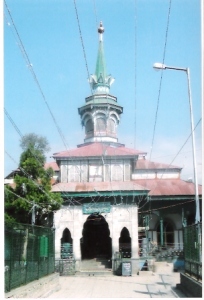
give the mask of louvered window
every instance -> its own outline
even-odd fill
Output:
[[[130,181],[130,165],[129,164],[125,164],[124,173],[124,181]]]
[[[115,122],[111,119],[109,119],[107,123],[107,128],[108,132],[113,133],[115,133]]]
[[[78,166],[70,166],[69,171],[69,182],[80,182],[80,170]]]
[[[86,124],[86,134],[94,133],[93,132],[93,124],[92,120],[88,120]]]
[[[86,165],[82,165],[81,168],[81,182],[87,182],[88,180],[88,166]]]
[[[110,181],[110,165],[106,164],[105,166],[104,164],[104,181]]]
[[[123,170],[121,165],[113,165],[112,168],[112,181],[123,181]]]
[[[102,118],[98,118],[96,121],[96,131],[99,132],[105,132],[106,130],[106,124],[104,119]]]
[[[61,168],[61,182],[65,183],[66,181],[67,183],[68,178],[67,169],[67,165],[62,165]]]

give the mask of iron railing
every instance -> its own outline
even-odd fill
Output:
[[[184,227],[183,231],[184,233],[184,253],[185,269],[185,273],[189,274],[189,275],[194,277],[198,280],[202,280],[202,223],[198,223],[200,224],[196,224],[189,226]]]
[[[49,228],[30,225],[24,224],[16,224],[16,223],[11,226],[5,225],[5,230],[5,292],[7,292],[22,285],[23,285],[52,273],[54,273],[55,267],[55,233],[53,229]]]
[[[69,258],[71,259],[61,259],[55,260],[55,272],[59,273],[60,276],[64,276],[75,275],[76,271],[75,270],[75,259],[73,258]]]

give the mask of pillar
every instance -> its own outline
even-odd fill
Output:
[[[139,258],[138,253],[139,249],[138,242],[138,207],[136,206],[132,206],[131,209],[131,225],[132,229],[131,242],[131,251],[132,257],[131,255],[132,269],[132,274],[137,274],[137,273],[139,270]]]
[[[119,251],[119,228],[117,214],[114,210],[115,210],[115,207],[113,207],[112,216],[112,229],[111,227],[112,235],[112,259],[114,259],[114,254]]]
[[[79,205],[79,207],[75,206],[74,209],[74,216],[73,223],[74,221],[73,232],[73,252],[76,263],[75,266],[76,266],[76,270],[78,270],[80,265],[81,257],[80,240],[82,236],[83,224],[83,220],[82,209]]]
[[[163,236],[163,218],[160,218],[160,244],[163,248],[164,243]]]

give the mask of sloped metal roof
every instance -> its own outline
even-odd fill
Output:
[[[118,157],[128,157],[132,156],[133,157],[143,153],[146,154],[146,153],[141,151],[132,149],[130,148],[126,148],[125,146],[117,147],[104,143],[103,143],[98,142],[87,145],[86,144],[74,149],[57,153],[54,153],[53,156],[55,158],[60,158],[64,157],[72,159],[75,157],[87,158],[87,157],[91,158],[103,156],[104,157],[113,157],[111,156]]]
[[[139,185],[136,181],[130,181],[126,182],[122,181],[113,181],[111,182],[92,182],[80,183],[76,182],[64,183],[59,183],[53,186],[52,187],[52,192],[93,192],[114,191],[139,191],[143,193],[147,193],[148,192],[148,188],[144,188],[144,187]]]
[[[151,169],[182,169],[182,168],[177,166],[166,164],[154,162],[144,159],[138,159],[136,163],[136,170]]]
[[[46,164],[45,162],[44,168],[45,170],[49,168],[51,168],[55,171],[59,171],[60,170],[59,167],[56,162],[47,162]]]
[[[78,193],[79,195],[82,193],[91,193],[109,192],[113,192],[113,196],[117,190],[118,194],[119,196],[121,192],[125,191],[128,195],[128,191],[130,192],[134,191],[136,195],[137,194],[147,194],[147,192],[149,196],[174,196],[172,197],[181,196],[191,196],[195,195],[194,183],[185,181],[180,179],[141,179],[132,181],[124,182],[120,181],[106,182],[95,182],[79,183],[75,182],[65,183],[59,183],[52,186],[52,192],[71,193]],[[199,195],[202,195],[202,186],[199,186]]]
[[[140,179],[135,181],[137,182],[137,183],[150,190],[149,195],[152,196],[182,196],[195,195],[194,183],[185,181],[181,179]],[[201,196],[202,192],[202,186],[199,186],[199,193]]]

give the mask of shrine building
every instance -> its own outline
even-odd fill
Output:
[[[119,104],[116,97],[110,93],[110,88],[114,80],[112,76],[107,74],[103,46],[104,29],[101,21],[98,29],[99,39],[99,45],[95,73],[89,79],[92,93],[85,99],[85,103],[78,110],[82,124],[85,130],[84,142],[73,149],[52,154],[55,162],[52,166],[56,172],[57,182],[52,187],[52,193],[60,193],[64,201],[61,209],[54,213],[55,239],[56,260],[66,258],[65,251],[65,245],[69,245],[72,249],[74,258],[76,262],[76,270],[80,270],[82,261],[101,257],[110,261],[120,253],[129,258],[132,264],[132,274],[136,274],[139,268],[138,260],[141,255],[141,248],[145,248],[145,243],[172,249],[183,250],[183,239],[182,228],[184,224],[190,224],[195,219],[194,184],[180,179],[182,167],[153,162],[146,159],[147,152],[128,148],[118,141],[117,131],[124,108]],[[201,197],[201,190],[199,186],[199,194]]]

